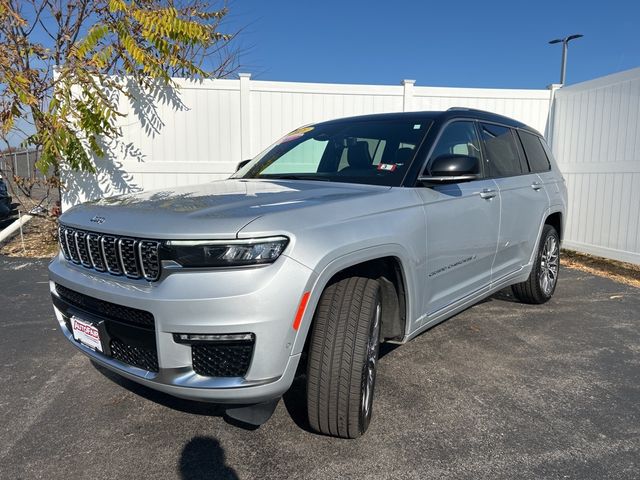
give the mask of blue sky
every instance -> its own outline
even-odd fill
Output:
[[[241,57],[242,71],[250,72],[255,79],[311,82],[397,84],[404,78],[417,80],[417,85],[477,87],[542,88],[559,80],[561,45],[547,45],[550,39],[580,32],[586,36],[570,43],[566,84],[579,82],[607,74],[640,66],[640,37],[638,33],[640,1],[516,1],[477,1],[450,0],[445,2],[421,1],[351,1],[231,0],[229,28],[244,27],[239,43],[245,50]]]
[[[640,39],[638,23],[640,16],[640,0],[578,1],[481,1],[453,0],[437,2],[430,1],[328,0],[313,1],[273,0],[229,0],[230,14],[226,27],[230,33],[242,28],[237,44],[241,49],[241,71],[251,73],[253,79],[332,83],[399,84],[402,79],[416,79],[416,85],[500,88],[542,88],[559,81],[561,45],[548,45],[549,40],[579,32],[586,36],[570,43],[567,76],[567,85],[640,66]],[[21,142],[19,136],[11,139],[12,145]]]

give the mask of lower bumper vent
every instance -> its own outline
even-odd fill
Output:
[[[56,284],[57,296],[52,296],[53,302],[62,314],[69,331],[71,331],[71,317],[75,315],[94,324],[99,330],[102,344],[103,354],[129,365],[153,372],[159,372],[155,333],[155,323],[153,315],[149,312],[108,302],[85,295],[60,285]]]
[[[223,343],[207,344],[205,343],[192,345],[192,357],[193,369],[198,375],[213,377],[245,377],[250,364],[253,352],[254,345],[254,341],[246,341],[231,344]]]
[[[147,348],[145,347],[132,345],[126,342],[116,338],[112,338],[110,342],[111,356],[115,359],[136,367],[153,372],[159,372],[157,353],[154,348]]]

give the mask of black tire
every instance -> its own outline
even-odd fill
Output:
[[[322,294],[313,321],[307,365],[307,406],[309,423],[312,429],[323,434],[344,438],[357,438],[367,430],[371,418],[375,377],[379,347],[379,337],[382,308],[380,286],[376,280],[360,277],[349,277],[329,285]]]
[[[560,266],[560,240],[557,231],[550,225],[545,225],[543,229],[535,261],[530,274],[527,280],[521,283],[513,285],[512,289],[515,296],[522,302],[532,304],[541,304],[546,302],[552,297],[556,287]],[[553,255],[549,257],[549,247],[554,251]]]

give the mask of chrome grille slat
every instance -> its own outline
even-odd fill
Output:
[[[61,251],[66,259],[89,268],[102,272],[107,272],[114,275],[125,275],[130,278],[135,279],[143,278],[148,281],[156,281],[160,276],[161,264],[160,266],[159,250],[161,242],[152,240],[148,240],[117,236],[92,232],[60,225],[59,230],[59,238]]]
[[[87,242],[87,246],[89,254],[93,268],[101,272],[106,271],[106,266],[102,254],[101,244],[100,242],[101,236],[95,233],[90,233],[86,235]]]
[[[92,268],[91,261],[88,252],[86,241],[86,234],[84,231],[76,230],[74,234],[74,240],[78,254],[80,262],[82,265],[88,268]]]
[[[75,237],[74,235],[75,231],[69,228],[65,229],[65,239],[69,253],[71,261],[77,264],[80,264],[80,260],[75,241]]]
[[[122,274],[122,270],[120,262],[118,257],[116,245],[117,240],[114,236],[104,235],[101,240],[103,256],[104,256],[108,272],[114,274],[118,275]]]
[[[154,241],[149,241],[141,240],[138,244],[138,251],[143,278],[149,281],[154,281],[159,277],[160,269],[159,250],[160,242]]]
[[[70,257],[68,248],[66,242],[66,230],[63,226],[59,226],[58,231],[58,238],[60,246],[60,248],[64,256],[67,260],[70,260]]]
[[[118,239],[117,244],[120,263],[122,267],[122,270],[126,276],[133,278],[140,278],[140,274],[138,266],[138,262],[136,256],[137,249],[136,247],[137,243],[136,239],[124,237]]]

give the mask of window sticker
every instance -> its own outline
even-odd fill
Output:
[[[378,163],[377,170],[380,171],[387,171],[392,172],[396,170],[397,166],[397,164],[392,164],[380,163],[379,165]]]
[[[414,130],[419,130],[421,128],[421,124],[414,124],[413,127]]]

